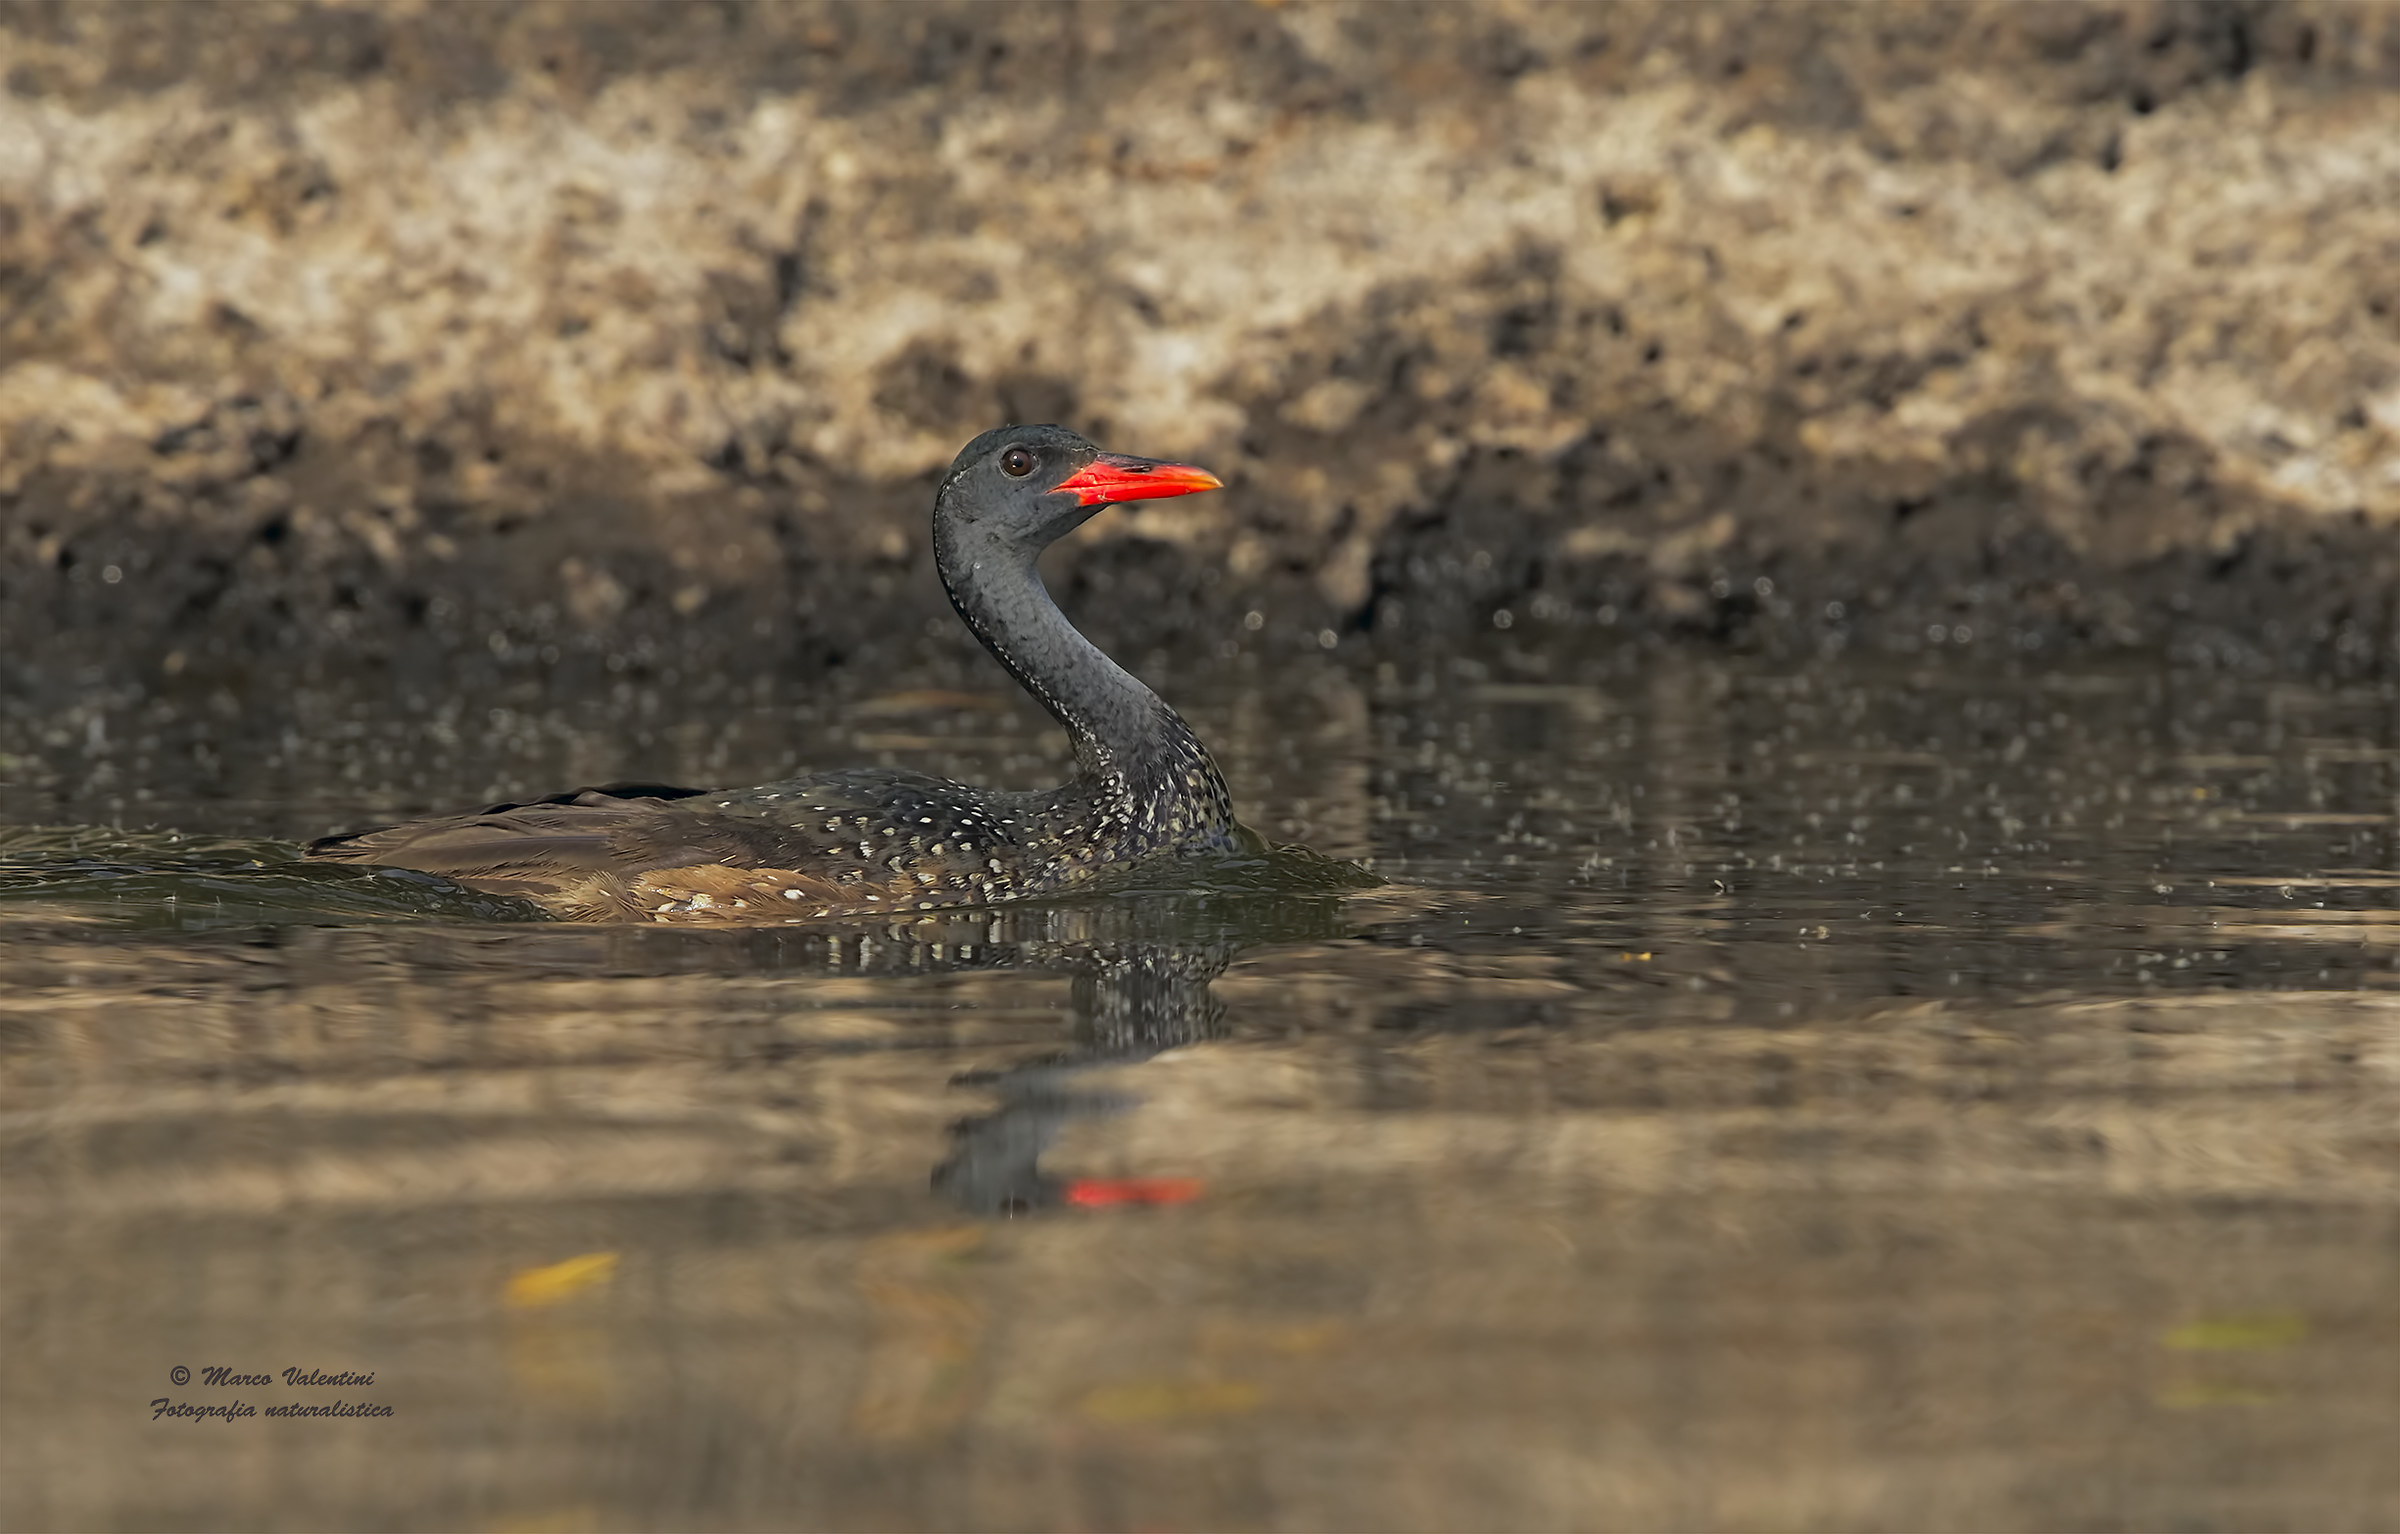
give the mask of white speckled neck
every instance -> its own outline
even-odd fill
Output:
[[[937,523],[936,564],[953,605],[984,646],[1067,731],[1076,755],[1079,784],[1101,797],[1103,816],[1122,823],[1109,829],[1150,843],[1204,839],[1231,826],[1230,801],[1222,775],[1195,733],[1170,706],[1076,630],[1059,609],[1039,577],[1035,550],[987,538],[973,540],[973,551],[944,539]]]

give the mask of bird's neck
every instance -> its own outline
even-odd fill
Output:
[[[1205,834],[1232,825],[1223,776],[1194,732],[1170,706],[1077,631],[1059,609],[1039,577],[1033,552],[1003,547],[941,561],[941,574],[952,603],[982,644],[1065,729],[1073,745],[1080,781],[1120,807],[1139,829]]]

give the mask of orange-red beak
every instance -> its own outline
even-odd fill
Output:
[[[1076,494],[1079,504],[1087,506],[1185,495],[1222,488],[1220,479],[1196,466],[1104,453],[1087,466],[1054,487],[1053,493]]]

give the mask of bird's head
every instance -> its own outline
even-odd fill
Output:
[[[1186,495],[1222,487],[1220,479],[1195,466],[1104,452],[1081,435],[1056,425],[1004,426],[976,437],[957,456],[936,497],[935,517],[936,545],[1016,548],[1035,554],[1110,503]]]

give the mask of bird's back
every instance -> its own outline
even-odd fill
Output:
[[[735,790],[695,790],[655,784],[617,784],[322,839],[307,849],[312,858],[418,870],[485,892],[519,896],[567,918],[712,923],[793,921],[828,916],[986,903],[1048,892],[1085,876],[1093,860],[1059,830],[1090,819],[1075,785],[1049,794],[994,794],[922,774],[863,768]]]

